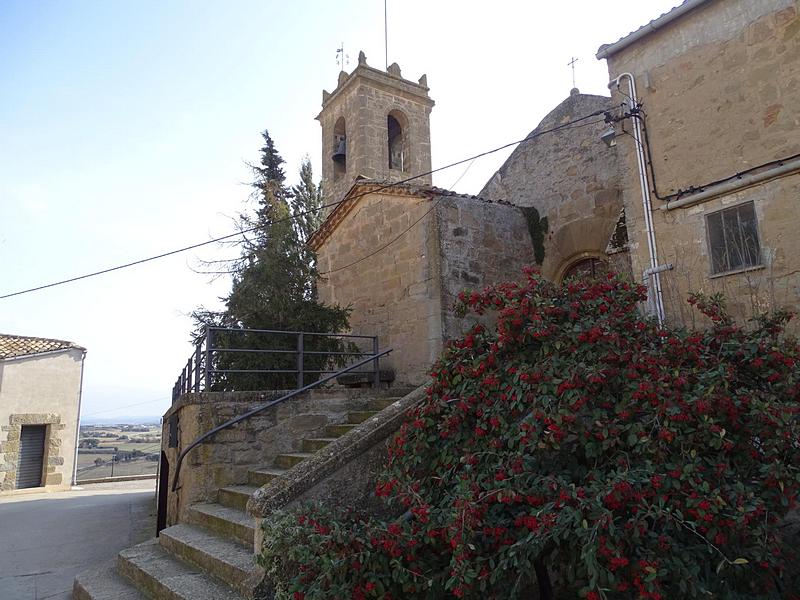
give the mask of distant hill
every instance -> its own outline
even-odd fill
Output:
[[[86,417],[81,417],[81,425],[159,425],[161,418],[160,416],[111,416],[107,417],[99,416],[88,416]]]

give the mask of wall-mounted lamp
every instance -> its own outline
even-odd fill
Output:
[[[611,148],[616,146],[616,133],[615,129],[612,125],[610,128],[601,134],[600,139],[604,142],[607,147]]]

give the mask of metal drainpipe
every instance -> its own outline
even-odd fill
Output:
[[[671,263],[667,263],[653,268],[652,267],[644,270],[642,274],[642,278],[643,282],[648,289],[648,303],[651,308],[655,304],[653,290],[652,288],[653,280],[652,276],[667,271],[672,270],[675,266]]]
[[[650,267],[646,270],[650,275],[653,284],[651,288],[655,290],[655,308],[658,324],[663,325],[665,318],[662,289],[658,267],[657,247],[653,223],[649,187],[646,172],[646,161],[642,139],[641,122],[633,117],[633,132],[643,207],[650,262]],[[631,73],[626,72],[621,74],[609,83],[609,87],[615,86],[619,89],[622,78],[627,78],[629,89],[629,107],[633,112],[637,107],[637,96],[634,77]]]
[[[78,455],[78,447],[80,436],[81,415],[82,393],[82,389],[84,372],[85,358],[88,351],[84,350],[81,359],[81,368],[79,389],[78,398],[78,408],[75,441],[74,461],[72,479],[72,486],[77,486]]]

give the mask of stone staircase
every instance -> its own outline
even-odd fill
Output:
[[[219,488],[216,502],[196,504],[189,507],[186,520],[161,531],[159,537],[120,552],[115,560],[82,573],[75,579],[73,594],[74,600],[239,600],[257,597],[260,577],[254,562],[254,539],[256,522],[246,513],[247,502],[257,489],[283,476],[289,469],[302,469],[303,461],[401,397],[388,396],[370,401],[369,410],[350,412],[345,423],[326,426],[323,437],[301,439],[301,451],[277,455],[272,465],[257,465],[249,469],[246,483]]]

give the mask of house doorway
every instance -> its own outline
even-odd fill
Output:
[[[16,475],[16,489],[41,487],[44,463],[45,445],[47,425],[22,425],[20,436],[19,456]]]

